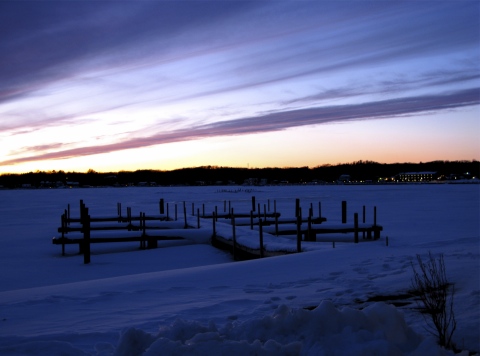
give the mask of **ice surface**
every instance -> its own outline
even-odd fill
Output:
[[[34,354],[99,354],[223,354],[242,355],[250,353],[270,355],[388,354],[433,355],[447,354],[424,329],[425,321],[415,310],[415,302],[394,308],[386,297],[385,303],[368,301],[369,297],[404,295],[410,287],[412,275],[411,263],[416,261],[416,255],[444,254],[448,278],[456,285],[455,310],[458,325],[454,340],[458,348],[480,351],[479,220],[480,201],[478,185],[431,185],[304,186],[259,187],[249,191],[227,192],[214,187],[35,190],[0,190],[0,238],[3,244],[0,254],[1,279],[0,292],[0,355]],[[135,212],[158,214],[158,200],[163,197],[168,202],[171,216],[177,202],[179,220],[183,217],[183,201],[189,214],[193,202],[197,208],[212,212],[216,205],[220,212],[228,201],[239,211],[250,210],[252,194],[262,206],[275,203],[282,216],[293,215],[296,197],[300,199],[303,212],[322,203],[322,214],[332,223],[340,223],[342,199],[347,201],[349,220],[366,205],[367,222],[372,220],[373,206],[377,206],[377,222],[385,228],[380,240],[358,244],[317,242],[303,245],[312,251],[249,261],[233,262],[230,255],[209,245],[208,238],[202,237],[194,244],[182,244],[150,250],[139,250],[136,243],[92,245],[92,263],[85,266],[76,246],[67,246],[67,256],[62,257],[60,246],[52,245],[51,240],[60,224],[60,215],[70,202],[73,215],[78,214],[78,200],[84,200],[92,216],[115,215],[118,201]],[[389,247],[384,241],[389,236]]]

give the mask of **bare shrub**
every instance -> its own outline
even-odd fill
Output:
[[[424,262],[419,254],[417,258],[419,270],[416,269],[413,263],[412,264],[414,275],[412,282],[412,287],[418,296],[421,303],[421,311],[427,324],[427,330],[438,337],[438,344],[448,349],[456,349],[451,339],[456,328],[456,322],[453,309],[453,302],[455,291],[454,285],[448,282],[445,267],[443,253],[436,259],[429,251],[429,257],[428,261]]]

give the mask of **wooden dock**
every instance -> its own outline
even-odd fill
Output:
[[[294,217],[284,217],[274,208],[274,212],[267,212],[266,207],[261,214],[260,208],[246,212],[236,212],[229,204],[228,211],[224,202],[224,213],[218,213],[217,206],[211,214],[200,213],[200,209],[195,210],[192,203],[192,214],[188,216],[185,201],[183,205],[183,220],[178,220],[177,206],[175,204],[175,220],[169,216],[167,203],[167,214],[165,211],[163,198],[159,202],[160,215],[147,215],[141,212],[134,217],[128,207],[126,216],[122,215],[121,205],[117,204],[117,216],[91,217],[84,203],[80,200],[80,216],[75,218],[70,217],[70,207],[61,215],[61,225],[58,229],[59,236],[53,237],[52,244],[62,245],[62,255],[65,255],[65,245],[78,245],[78,252],[84,255],[84,263],[90,263],[90,244],[102,243],[139,242],[139,249],[150,249],[159,247],[159,241],[189,240],[193,243],[211,243],[213,246],[231,251],[235,260],[275,256],[306,251],[301,243],[347,241],[357,243],[361,241],[373,241],[379,239],[383,227],[376,224],[376,208],[374,208],[374,224],[365,223],[365,206],[363,210],[363,220],[360,224],[355,212],[353,224],[346,224],[346,201],[342,202],[342,224],[330,224],[321,214],[321,206],[319,202],[318,216],[314,216],[311,205],[306,217],[302,217],[300,205],[297,198]],[[332,235],[342,237],[338,239]],[[255,201],[253,196],[252,207]],[[348,238],[349,234],[354,236]]]

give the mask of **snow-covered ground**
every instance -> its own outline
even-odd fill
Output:
[[[416,255],[443,254],[449,280],[455,283],[455,313],[458,324],[454,339],[459,348],[480,351],[480,268],[479,249],[480,185],[430,185],[305,186],[259,187],[249,189],[234,187],[178,187],[41,190],[0,190],[0,277],[0,355],[56,354],[79,355],[191,354],[340,355],[402,354],[423,355],[444,353],[425,329],[425,321],[415,310],[415,304],[398,307],[379,302],[368,302],[368,297],[404,294],[410,287],[412,276],[411,263],[416,261]],[[158,214],[158,199],[165,198],[173,215],[173,204],[178,203],[178,214],[181,219],[184,200],[189,211],[193,201],[199,209],[204,203],[209,213],[217,205],[220,212],[228,200],[236,211],[249,211],[253,194],[262,207],[273,200],[283,216],[294,214],[296,197],[300,199],[303,212],[312,204],[316,211],[320,200],[323,214],[332,224],[341,220],[341,200],[347,200],[349,220],[366,205],[367,221],[372,221],[373,207],[377,206],[377,222],[384,227],[381,239],[358,244],[318,242],[307,252],[234,263],[229,254],[204,243],[187,244],[177,243],[168,247],[139,251],[137,244],[92,244],[92,262],[85,266],[76,246],[67,246],[67,256],[61,256],[61,247],[52,244],[51,240],[60,224],[60,215],[70,202],[73,215],[78,215],[78,199],[84,200],[92,216],[117,214],[117,202],[137,213]]]

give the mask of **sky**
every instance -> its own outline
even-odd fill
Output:
[[[112,171],[146,169],[167,170],[208,165],[239,167],[297,167],[371,160],[383,163],[480,159],[480,3],[476,1],[79,1],[7,1],[0,3],[0,174],[55,170],[76,171]]]

